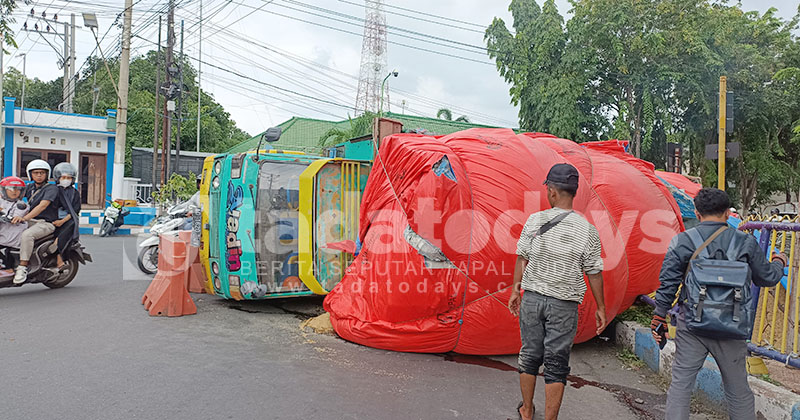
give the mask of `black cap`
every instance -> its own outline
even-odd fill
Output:
[[[565,187],[571,187],[577,189],[578,186],[579,176],[578,170],[572,165],[565,163],[560,163],[553,166],[550,170],[544,183],[545,184],[551,183],[558,184]]]

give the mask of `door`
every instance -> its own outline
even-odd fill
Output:
[[[99,209],[103,208],[105,203],[106,187],[106,155],[80,153],[80,171],[79,180],[82,206],[86,208]]]

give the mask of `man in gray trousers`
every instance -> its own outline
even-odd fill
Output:
[[[721,372],[729,416],[733,420],[755,420],[754,396],[747,382],[746,359],[748,354],[746,340],[728,339],[697,335],[687,330],[685,317],[683,309],[677,319],[677,327],[675,360],[672,370],[672,381],[667,395],[666,420],[688,420],[690,413],[690,401],[696,377],[709,353],[713,356]],[[658,343],[662,338],[658,332],[667,329],[665,318],[674,301],[679,287],[682,283],[690,260],[696,249],[687,232],[679,234],[672,239],[664,259],[660,276],[660,286],[656,294],[656,306],[651,324],[654,337]],[[760,287],[770,287],[776,285],[782,277],[787,260],[785,254],[776,254],[769,263],[754,237],[732,229],[724,230],[705,247],[711,256],[726,251],[735,235],[741,236],[736,260],[749,264],[752,283]],[[695,228],[704,241],[722,227],[726,227],[731,205],[727,192],[714,188],[703,188],[693,201],[700,224]],[[680,303],[684,300],[682,288]]]

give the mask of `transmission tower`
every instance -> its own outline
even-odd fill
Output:
[[[383,0],[366,0],[365,5],[366,12],[358,89],[355,108],[355,114],[360,115],[366,112],[378,113],[381,93],[381,84],[387,68],[387,44],[386,21],[383,5]],[[388,97],[388,90],[386,96]]]

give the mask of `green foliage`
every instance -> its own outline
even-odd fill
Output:
[[[468,117],[464,115],[460,116],[453,121],[453,115],[451,110],[446,108],[442,108],[437,111],[436,117],[439,119],[443,119],[448,121],[452,121],[468,123],[470,122]]]
[[[160,82],[164,83],[164,55],[152,51],[131,60],[126,147],[126,175],[131,173],[131,147],[153,147],[154,135],[156,68],[161,72]],[[114,84],[100,58],[91,58],[82,74],[78,75],[74,105],[75,113],[105,115],[107,109],[117,109],[117,100]],[[200,150],[205,152],[220,153],[249,138],[248,134],[237,128],[229,113],[208,94],[202,91]],[[188,62],[184,62],[183,84],[184,88],[181,140],[181,150],[196,150],[197,116],[197,97],[196,72]],[[29,78],[26,83],[25,107],[58,110],[62,99],[62,82],[60,78],[48,82]],[[4,76],[4,90],[6,96],[21,97],[22,75],[18,70],[12,68]],[[172,121],[170,135],[173,151],[176,147],[178,115],[174,115]],[[107,62],[114,80],[118,80],[119,60],[113,59]],[[158,113],[161,122],[164,100],[162,96]],[[98,92],[95,103],[95,87]]]
[[[633,352],[626,348],[620,348],[617,353],[617,358],[626,366],[632,369],[638,370],[646,366],[644,362]]]
[[[190,172],[189,177],[184,177],[176,173],[172,174],[167,183],[158,190],[152,193],[155,202],[159,205],[163,206],[176,201],[180,202],[188,200],[197,190],[197,186],[196,175]]]
[[[348,129],[343,129],[334,127],[323,133],[319,140],[319,145],[324,147],[342,143],[351,139],[361,137],[366,135],[372,133],[373,124],[376,114],[370,112],[366,112],[360,116],[355,118],[348,117],[349,125]]]
[[[728,189],[745,211],[764,203],[775,191],[800,192],[800,52],[800,43],[792,31],[797,30],[798,17],[787,22],[775,16],[774,8],[763,13],[743,11],[740,5],[708,0],[572,0],[571,18],[565,23],[553,0],[545,0],[540,8],[535,0],[511,0],[509,8],[513,17],[513,32],[497,17],[486,30],[485,37],[490,57],[496,62],[499,73],[510,85],[511,103],[519,106],[519,122],[522,129],[547,132],[578,141],[611,138],[630,140],[632,153],[664,168],[667,141],[682,143],[692,173],[700,176],[711,185],[716,185],[716,168],[704,158],[705,145],[717,141],[717,100],[720,75],[727,75],[728,89],[735,92],[735,130],[727,140],[742,143],[742,158],[728,160]]]
[[[653,310],[651,306],[644,304],[635,304],[615,318],[619,321],[632,321],[645,326],[649,326],[653,315]]]
[[[28,5],[33,2],[30,0],[17,1],[13,0],[0,0],[0,32],[3,36],[0,39],[0,54],[3,51],[5,46],[16,48],[17,46],[14,37],[14,31],[10,28],[9,24],[15,22],[15,19],[10,15],[18,3],[24,5]]]

